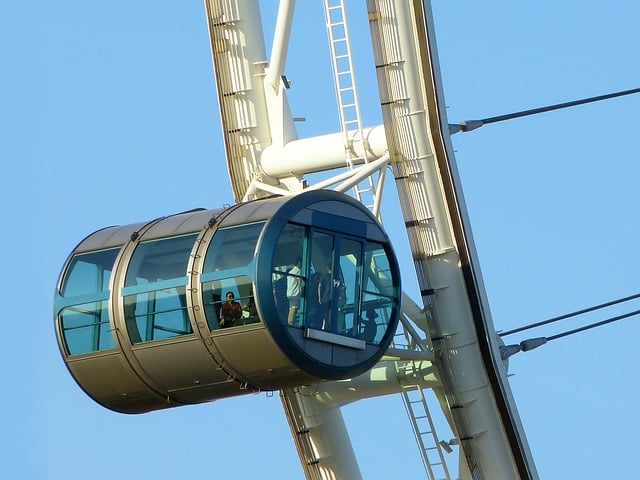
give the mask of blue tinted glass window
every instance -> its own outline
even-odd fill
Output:
[[[197,235],[186,235],[183,236],[145,242],[141,242],[136,248],[128,266],[125,282],[125,286],[139,285],[164,280],[185,277],[189,256],[194,245]]]
[[[72,259],[66,276],[63,283],[61,294],[65,297],[70,297],[84,295],[108,290],[109,282],[114,262],[120,248],[112,249],[75,255]]]
[[[334,315],[335,321],[332,326],[332,330],[338,333],[354,337],[358,335],[359,319],[361,267],[362,263],[362,243],[346,238],[340,238],[338,250],[338,269],[333,279],[334,289],[334,304],[337,308]]]
[[[307,228],[293,224],[288,224],[284,229],[278,240],[273,257],[272,278],[274,297],[281,322],[293,326],[300,327],[304,325],[307,298],[305,296],[309,265],[307,257],[308,248],[306,248]]]
[[[372,242],[367,242],[363,273],[364,279],[363,283],[362,302],[359,332],[360,337],[370,343],[378,344],[386,332],[396,299],[400,294],[398,286],[394,284],[388,257],[382,245]]]
[[[333,275],[332,275],[334,259],[334,245],[335,237],[326,233],[312,230],[310,240],[310,256],[311,260],[309,281],[306,290],[307,308],[306,321],[305,326],[315,329],[327,329],[331,322],[331,307]]]
[[[139,243],[135,250],[128,267],[123,291],[125,320],[130,339],[135,343],[164,339],[192,333],[186,302],[187,265],[197,234],[193,234]]]
[[[310,229],[290,223],[284,229],[276,246],[272,271],[273,292],[281,323],[297,327],[323,330],[336,334],[361,339],[371,344],[377,344],[381,342],[386,332],[400,292],[394,282],[388,256],[382,244],[327,230]]]
[[[185,292],[185,286],[170,288],[160,288],[134,295],[125,295],[124,300],[125,318],[131,341],[135,343],[164,339],[192,333],[192,329],[187,310]],[[159,285],[155,282],[151,287]]]
[[[260,322],[255,301],[253,285],[251,278],[246,276],[223,278],[203,283],[203,296],[205,313],[209,326],[212,330],[249,325]]]
[[[202,291],[205,313],[209,327],[213,330],[224,328],[243,326],[260,322],[257,311],[252,280],[253,273],[251,269],[259,236],[265,223],[255,223],[246,225],[224,228],[215,232],[207,251],[203,268]]]
[[[59,314],[62,335],[66,350],[71,355],[79,354],[108,349],[115,348],[115,343],[109,320],[106,297],[115,259],[119,251],[119,248],[105,250],[75,255],[71,261],[62,285],[61,294],[66,300],[66,307]],[[78,302],[74,303],[74,297],[78,297]],[[93,297],[94,301],[86,302]]]
[[[111,331],[106,301],[97,301],[94,302],[67,307],[60,312],[61,324],[67,352],[71,355],[81,354],[101,350],[115,348],[114,339]]]
[[[263,223],[252,224],[226,228],[216,231],[207,252],[204,267],[204,273],[226,270],[242,267],[248,265],[254,258],[257,241],[264,225]]]

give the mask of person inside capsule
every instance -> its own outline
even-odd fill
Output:
[[[240,304],[234,300],[235,297],[233,293],[229,291],[226,295],[226,302],[222,304],[221,313],[220,328],[227,328],[233,326],[242,316],[243,312],[242,308]]]
[[[358,337],[359,338],[366,341],[368,343],[372,343],[375,339],[377,332],[378,326],[375,319],[379,317],[379,316],[374,309],[368,309],[365,315],[366,319],[361,319],[362,331]]]
[[[297,257],[294,264],[293,268],[289,271],[289,275],[287,279],[287,297],[289,302],[288,323],[289,325],[293,325],[296,319],[297,312],[300,307],[301,289],[302,285],[301,274],[301,257]]]

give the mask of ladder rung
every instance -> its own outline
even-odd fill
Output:
[[[348,28],[345,12],[344,0],[325,0],[324,4],[325,10],[325,16],[333,65],[333,71],[342,129],[345,136],[346,164],[351,171],[355,168],[355,164],[352,153],[349,149],[352,141],[346,138],[349,130],[357,129],[360,133],[360,141],[364,140],[362,136],[362,127],[359,109],[359,101],[356,90]],[[361,204],[372,203],[366,207],[373,212],[375,204],[375,188],[372,183],[369,188],[361,189],[357,185],[353,187],[354,193]],[[368,202],[360,194],[364,193]],[[366,154],[363,160],[368,163]]]

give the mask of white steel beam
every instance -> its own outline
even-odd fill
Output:
[[[295,4],[295,0],[280,0],[271,53],[271,60],[265,69],[264,86],[265,99],[271,132],[271,144],[281,147],[291,141],[297,139],[297,135],[294,122],[286,95],[287,84],[284,80],[284,73]]]
[[[506,372],[502,363],[475,252],[448,133],[429,2],[422,0],[367,0],[385,127],[394,172],[424,304],[432,306],[428,326],[449,409],[472,479],[536,479],[537,474],[509,387]]]
[[[282,75],[284,75],[284,70],[288,48],[295,4],[295,0],[280,0],[272,48],[271,59],[267,73],[265,77],[265,85],[270,87],[275,91],[282,82]]]
[[[271,146],[265,149],[261,157],[261,167],[264,173],[270,176],[277,177],[292,175],[300,176],[304,174],[346,167],[344,135],[340,133],[336,133],[291,141],[282,146]],[[363,142],[354,142],[355,155],[362,158],[366,155],[369,160],[374,160],[381,157],[387,151],[386,138],[383,126],[375,126],[364,129],[363,134],[365,140],[364,144],[368,145],[368,153],[363,150]],[[353,138],[360,134],[356,130],[348,133],[349,138]]]
[[[322,401],[315,395],[302,394],[298,389],[287,389],[280,392],[282,402],[304,472],[307,480],[336,480],[340,479],[361,480],[362,476],[357,461],[340,409],[336,404]]]

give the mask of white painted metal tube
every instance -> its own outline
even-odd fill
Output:
[[[537,478],[534,466],[502,366],[494,361],[501,358],[491,335],[495,335],[482,285],[454,160],[453,150],[444,130],[446,119],[429,2],[422,0],[368,0],[369,12],[377,12],[372,17],[376,62],[379,66],[380,92],[397,181],[413,254],[421,279],[421,288],[433,306],[433,317],[429,323],[432,340],[438,343],[438,365],[449,404],[457,435],[465,440],[462,445],[473,478],[511,479],[516,478]]]
[[[265,83],[270,86],[275,90],[277,90],[280,79],[284,72],[291,30],[293,16],[295,4],[295,0],[280,0],[271,54],[271,59],[268,70],[266,74]]]
[[[366,165],[358,169],[355,174],[334,189],[341,192],[346,192],[367,177],[373,174],[376,170],[384,168],[389,163],[389,155],[385,154],[384,156],[372,162],[367,163]]]
[[[432,363],[423,359],[411,365],[411,361],[407,360],[400,361],[388,360],[382,361],[369,371],[357,377],[347,380],[327,382],[299,388],[300,395],[313,396],[323,403],[342,406],[362,399],[400,393],[403,383],[418,385],[426,389],[440,386]],[[404,372],[410,372],[410,377]]]
[[[346,165],[346,160],[344,140],[342,133],[337,133],[291,141],[282,147],[271,146],[264,150],[261,157],[261,167],[263,172],[271,177],[295,176],[342,167]],[[365,128],[363,133],[370,150],[367,154],[369,159],[375,159],[381,157],[387,150],[386,138],[383,125]],[[361,142],[354,142],[356,156],[364,156]],[[349,137],[355,136],[357,132],[350,132]]]
[[[317,396],[301,394],[298,390],[281,390],[281,397],[306,478],[320,480],[337,480],[342,479],[361,480],[362,477],[340,408],[334,403],[323,402]]]
[[[215,0],[205,0],[215,77],[226,152],[227,164],[235,199],[238,201],[242,198],[251,179],[251,175],[257,168],[257,159],[261,150],[271,143],[272,136],[264,91],[264,69],[267,62],[258,0],[231,0],[223,2]]]

